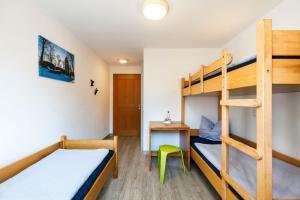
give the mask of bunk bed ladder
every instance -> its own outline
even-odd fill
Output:
[[[223,55],[224,63],[222,67],[222,99],[220,103],[222,107],[222,134],[221,138],[222,142],[222,168],[221,172],[222,180],[222,199],[228,199],[228,184],[232,186],[244,199],[253,199],[266,200],[272,199],[272,27],[271,20],[265,20],[257,25],[257,78],[256,99],[229,99],[228,81],[226,59],[227,52],[223,49]],[[244,107],[251,107],[256,108],[257,126],[256,134],[257,142],[257,148],[253,148],[245,144],[233,139],[229,135],[229,106]],[[229,174],[229,165],[228,161],[229,153],[229,146],[234,148],[255,159],[257,164],[257,195],[255,198],[237,183]]]

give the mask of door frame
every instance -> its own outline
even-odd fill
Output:
[[[141,137],[142,139],[142,74],[140,73],[113,73],[112,76],[113,80],[112,81],[113,88],[112,93],[112,104],[113,102],[112,111],[112,118],[113,122],[112,124],[113,134],[115,137],[116,133],[116,129],[115,120],[116,122],[115,108],[116,104],[115,99],[115,89],[116,85],[114,84],[115,80],[115,77],[118,75],[138,75],[140,78],[140,118],[139,131],[139,135],[136,137]]]

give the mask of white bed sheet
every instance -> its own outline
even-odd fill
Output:
[[[300,198],[300,168],[298,168],[285,162],[273,158],[273,198]],[[229,152],[229,175],[252,195],[256,197],[256,161],[250,157],[235,149],[230,147]],[[221,145],[214,145],[198,143],[195,143],[195,145],[200,152],[218,169],[221,170]]]
[[[0,200],[68,200],[72,198],[92,173],[103,160],[110,150],[105,149],[89,150],[71,150],[59,149],[23,171],[0,185]]]

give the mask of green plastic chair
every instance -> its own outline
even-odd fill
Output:
[[[184,162],[183,157],[183,153],[181,148],[176,146],[170,145],[161,145],[159,146],[158,157],[158,165],[160,172],[160,183],[163,184],[164,184],[165,173],[167,158],[168,154],[173,153],[180,152],[181,156],[183,171],[184,171],[184,175],[186,175],[186,171]]]

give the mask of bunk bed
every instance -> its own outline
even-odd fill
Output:
[[[89,200],[96,199],[102,188],[111,174],[116,178],[118,176],[117,147],[117,137],[115,136],[113,140],[69,140],[66,136],[62,136],[61,141],[12,164],[0,169],[0,199],[71,199],[76,200],[82,199]]]
[[[272,150],[272,93],[281,92],[293,92],[300,91],[300,31],[294,30],[272,30],[272,20],[264,20],[257,24],[256,41],[256,56],[250,58],[240,63],[232,64],[232,56],[225,50],[222,51],[222,56],[209,66],[202,66],[198,72],[189,76],[188,80],[182,79],[182,95],[181,99],[182,121],[184,121],[185,97],[193,95],[218,95],[220,102],[218,103],[219,111],[219,117],[222,121],[222,129],[221,142],[213,142],[205,140],[199,137],[199,129],[191,130],[191,156],[197,165],[206,176],[218,193],[223,199],[270,199],[274,198],[278,199],[285,198],[300,199],[300,161],[296,159]],[[251,107],[256,109],[257,123],[256,144],[250,141],[233,134],[229,134],[229,106],[242,107]],[[253,176],[252,179],[238,172],[234,169],[239,167],[238,163],[233,162],[237,158],[248,165],[240,170]],[[229,92],[231,95],[252,94],[256,94],[256,99],[229,99]],[[289,170],[283,176],[281,173],[282,169]],[[251,159],[254,163],[250,164],[244,159]],[[284,179],[291,181],[289,186]],[[238,178],[236,174],[244,178]],[[249,171],[250,167],[255,169]]]

